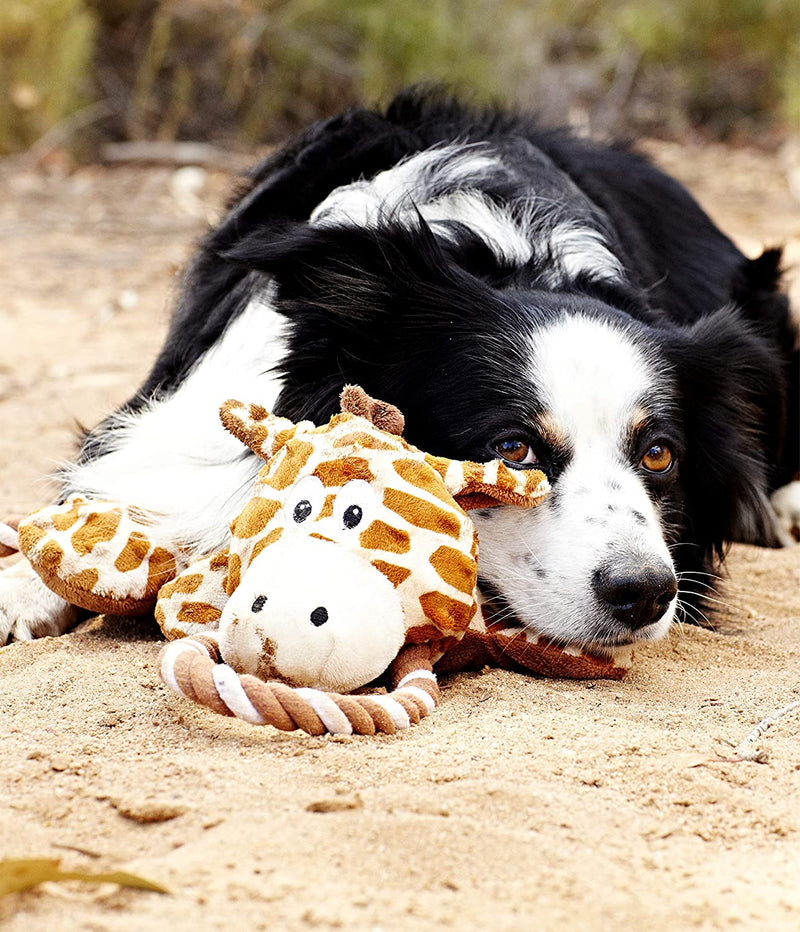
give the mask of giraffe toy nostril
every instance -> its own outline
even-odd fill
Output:
[[[312,623],[316,628],[324,624],[328,621],[328,612],[326,608],[322,607],[318,607],[311,612],[310,619]]]

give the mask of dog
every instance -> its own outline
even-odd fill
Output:
[[[190,264],[163,348],[144,384],[131,400],[85,436],[79,456],[59,476],[62,496],[75,492],[138,504],[158,516],[158,532],[202,554],[226,545],[221,529],[244,505],[260,463],[218,424],[218,404],[229,397],[253,400],[288,418],[325,422],[335,411],[343,384],[356,383],[405,412],[408,440],[436,455],[544,469],[553,489],[543,506],[528,512],[508,506],[477,512],[480,583],[507,615],[561,642],[606,648],[662,637],[676,617],[706,624],[719,564],[730,541],[775,545],[790,542],[789,528],[800,510],[797,331],[780,284],[780,251],[749,261],[712,222],[684,188],[628,147],[599,144],[504,111],[477,111],[437,93],[409,91],[382,111],[354,110],[315,125],[260,164]],[[0,576],[0,639],[59,633],[75,621],[75,610],[47,592],[23,564]]]

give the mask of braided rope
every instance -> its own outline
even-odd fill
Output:
[[[430,648],[426,645],[406,645],[391,666],[392,692],[387,694],[345,695],[307,688],[295,688],[279,682],[265,682],[249,674],[240,674],[222,662],[218,643],[210,637],[192,637],[172,641],[161,650],[159,661],[162,679],[175,692],[222,715],[234,716],[255,725],[270,725],[284,731],[301,730],[311,735],[336,734],[373,735],[379,733],[392,734],[416,724],[435,709],[440,696],[435,674],[432,669]]]

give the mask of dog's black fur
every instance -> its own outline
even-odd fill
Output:
[[[773,249],[751,262],[718,230],[683,187],[626,147],[600,145],[503,112],[477,112],[436,95],[409,93],[399,97],[382,113],[359,109],[318,124],[263,161],[222,222],[205,240],[187,275],[165,345],[145,383],[126,408],[133,413],[155,395],[170,395],[269,275],[278,281],[278,310],[291,321],[289,348],[282,365],[284,381],[275,412],[297,419],[325,420],[336,410],[338,394],[345,382],[360,383],[373,395],[398,405],[406,415],[408,440],[436,454],[483,460],[495,455],[495,439],[518,431],[542,406],[536,387],[516,377],[526,364],[517,334],[547,317],[572,312],[611,320],[647,349],[654,366],[671,375],[678,395],[658,413],[660,436],[667,437],[679,456],[677,475],[646,478],[652,499],[657,501],[678,572],[711,573],[729,540],[773,543],[766,496],[798,471],[798,360],[795,330],[786,298],[780,291],[780,253]],[[473,231],[452,223],[449,238],[436,237],[422,220],[408,224],[387,216],[379,228],[309,225],[310,214],[336,187],[370,177],[427,148],[453,144],[489,143],[513,169],[513,177],[487,177],[481,187],[493,203],[511,205],[532,190],[558,192],[543,152],[602,213],[607,243],[626,271],[624,283],[586,274],[554,284],[548,277],[549,256],[541,253],[522,265],[499,259]],[[553,480],[553,507],[557,506],[560,475],[571,452],[531,435],[540,462]],[[101,457],[111,434],[101,431],[88,436],[81,458]],[[565,212],[586,210],[585,199],[558,207]]]

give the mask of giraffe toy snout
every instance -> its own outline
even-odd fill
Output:
[[[347,691],[364,685],[383,673],[403,645],[406,629],[401,602],[391,582],[361,556],[336,543],[313,537],[275,542],[253,559],[222,613],[219,629],[219,646],[229,665],[240,673],[251,673],[265,679],[277,677],[296,686],[312,686],[328,690]]]

